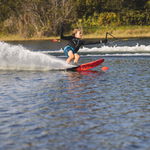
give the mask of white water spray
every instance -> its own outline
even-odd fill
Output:
[[[66,62],[57,58],[53,56],[47,55],[40,52],[32,52],[23,47],[24,46],[18,45],[16,46],[5,43],[0,41],[0,69],[3,70],[53,70],[64,69],[70,67],[70,65],[66,64]]]
[[[118,53],[121,53],[120,56],[123,56],[127,54],[128,52],[129,57],[131,54],[131,56],[135,55],[133,56],[139,55],[137,56],[142,55],[140,56],[144,55],[148,55],[149,57],[150,53],[150,45],[139,45],[138,43],[134,46],[116,46],[118,45],[113,46],[109,46],[95,47],[92,48],[84,47],[79,50],[79,52],[86,53],[95,53],[93,52],[99,53],[97,52],[101,53],[105,53],[113,56],[117,54],[118,56]],[[53,51],[44,51],[41,53],[64,53],[62,49],[61,50]],[[94,55],[90,54],[91,56],[95,56],[94,54],[92,54]],[[109,54],[112,53],[114,54]]]

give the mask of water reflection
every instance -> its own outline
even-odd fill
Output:
[[[92,93],[92,89],[91,84],[93,87],[93,84],[95,84],[100,81],[100,79],[103,75],[103,73],[99,71],[95,71],[89,70],[88,71],[84,71],[70,72],[67,73],[68,77],[68,79],[70,83],[68,87],[68,91],[71,92],[81,92],[81,94],[87,94]],[[90,92],[86,92],[85,89],[89,91]]]
[[[68,86],[66,92],[66,97],[69,97],[69,101],[68,101],[70,105],[69,107],[76,109],[78,109],[78,111],[76,112],[78,115],[82,115],[87,114],[92,111],[94,104],[95,103],[91,102],[90,103],[91,99],[88,98],[91,97],[92,97],[92,100],[99,98],[97,97],[100,97],[100,93],[99,88],[101,86],[101,82],[104,73],[100,71],[97,71],[90,70],[86,71],[74,72],[69,72],[67,73],[68,77],[68,82],[69,80]]]

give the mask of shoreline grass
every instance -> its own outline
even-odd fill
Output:
[[[99,30],[98,30],[94,33],[93,34],[89,34],[83,35],[83,38],[105,38],[106,36],[106,32],[107,32],[113,35],[114,37],[119,38],[150,38],[150,26],[121,26],[119,27],[111,27],[103,28]],[[114,38],[108,35],[108,39],[110,38]]]
[[[84,34],[83,34],[82,38],[85,39],[99,38],[102,39],[106,37],[106,32],[108,32],[114,36],[114,37],[119,38],[150,38],[150,26],[121,26],[119,27],[102,27],[101,29],[97,29],[94,33]],[[0,35],[0,41],[19,41],[36,40],[51,40],[56,39],[60,40],[60,36],[59,36],[53,37],[55,36],[48,37],[44,37],[40,38],[36,37],[28,38],[24,38],[18,35],[10,35],[6,36]],[[108,35],[108,38],[114,38]]]

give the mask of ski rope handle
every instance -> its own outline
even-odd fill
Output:
[[[111,44],[119,40],[120,39],[118,39],[111,34],[107,32],[106,33],[106,40],[107,38],[108,33],[110,36],[111,36],[116,40],[107,44],[107,45]]]

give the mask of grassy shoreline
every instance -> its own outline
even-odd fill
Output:
[[[83,34],[82,39],[87,39],[98,38],[102,39],[105,38],[106,34],[106,32],[108,32],[114,36],[114,37],[119,38],[150,38],[150,26],[125,26],[127,27],[121,26],[123,27],[114,27],[102,28],[97,30],[93,33],[87,34]],[[28,38],[24,38],[18,35],[1,36],[0,34],[0,41],[19,41],[36,40],[51,40],[56,39],[60,40],[60,38],[59,36],[53,37],[55,36],[49,37],[44,37],[40,38],[36,37]],[[108,35],[108,39],[113,37]]]

